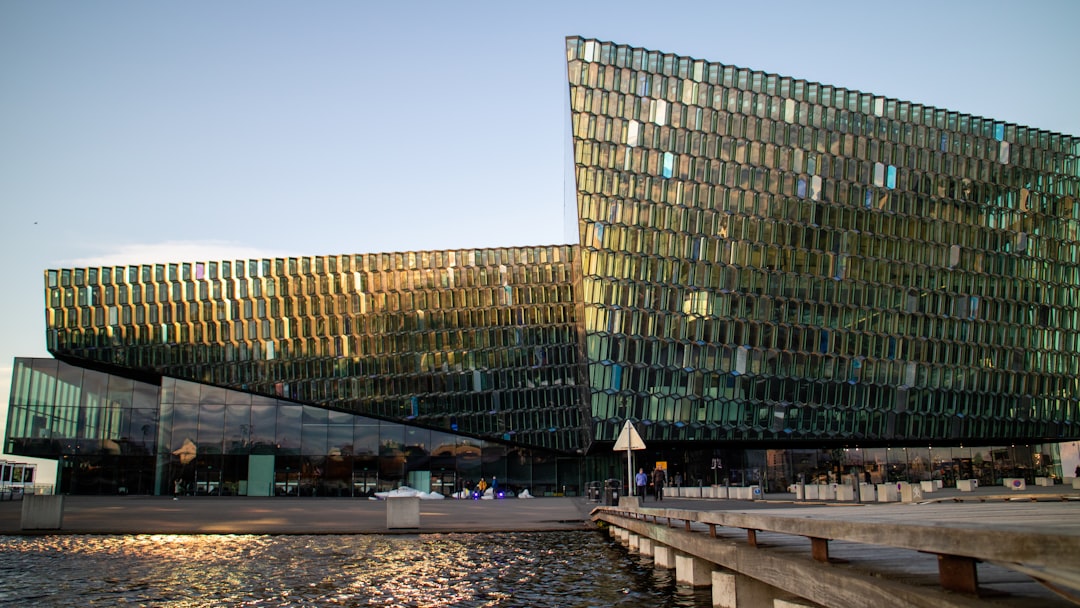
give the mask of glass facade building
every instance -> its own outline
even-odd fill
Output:
[[[567,44],[579,218],[588,363],[596,439],[611,440],[625,416],[645,423],[644,440],[843,443],[1021,441],[1078,436],[1078,255],[1080,139],[998,121],[723,64],[580,38],[568,38]]]
[[[566,43],[579,239],[567,245],[199,262],[48,270],[45,274],[47,342],[56,360],[16,360],[5,449],[11,453],[64,459],[61,488],[70,491],[359,494],[410,480],[443,491],[484,474],[552,494],[617,471],[610,448],[624,420],[633,420],[656,460],[669,462],[689,479],[714,480],[722,460],[725,474],[792,479],[795,470],[860,466],[886,477],[918,471],[995,478],[1005,469],[1045,467],[1053,450],[1037,446],[1017,454],[1014,444],[1047,444],[1078,438],[1078,342],[1080,139],[884,97],[671,54],[572,37]]]

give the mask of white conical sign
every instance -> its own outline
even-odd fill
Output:
[[[632,450],[646,450],[644,442],[629,419],[624,425],[614,445],[613,451],[627,451],[627,484],[625,492],[628,493],[632,491],[634,486],[633,479]]]
[[[622,429],[613,448],[613,451],[640,450],[646,449],[644,442],[634,427],[631,421],[627,420]]]

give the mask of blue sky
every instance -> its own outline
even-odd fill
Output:
[[[179,2],[8,0],[0,4],[0,241],[5,290],[0,302],[0,392],[6,399],[13,356],[45,356],[42,270],[56,267],[565,242],[563,208],[568,139],[564,36],[580,35],[803,78],[1068,134],[1080,134],[1079,47],[1074,43],[1080,3],[1068,1],[800,2],[536,2]]]

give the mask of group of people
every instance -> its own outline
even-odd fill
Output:
[[[653,469],[651,475],[645,472],[644,468],[640,468],[635,478],[635,483],[637,491],[636,495],[645,498],[648,487],[652,486],[655,500],[659,501],[663,501],[663,489],[667,481],[667,475],[664,469],[658,467]]]
[[[477,496],[483,495],[489,487],[495,496],[498,496],[499,490],[499,484],[497,477],[493,476],[490,483],[483,478],[480,478],[478,482],[474,485],[468,480],[464,481],[463,488],[467,490],[471,489],[471,493]]]

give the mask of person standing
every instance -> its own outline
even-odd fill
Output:
[[[666,474],[664,470],[665,469],[657,468],[653,470],[653,483],[656,501],[662,501],[663,497],[663,490],[666,480]]]
[[[648,484],[648,475],[645,473],[643,468],[639,468],[639,471],[635,477],[635,482],[637,490],[637,496],[644,498],[646,493],[646,487]]]

